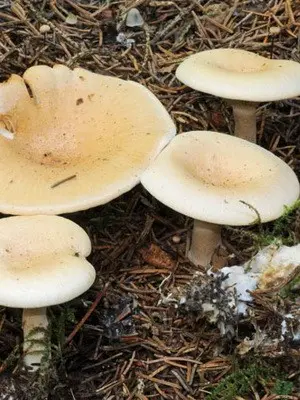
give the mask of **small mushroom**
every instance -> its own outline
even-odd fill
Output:
[[[293,170],[277,156],[255,144],[239,138],[221,133],[204,131],[191,131],[176,136],[166,148],[160,154],[143,175],[141,181],[144,187],[157,199],[174,210],[195,220],[189,257],[191,261],[198,265],[207,266],[211,261],[212,256],[216,248],[221,243],[221,225],[233,225],[237,226],[254,224],[259,218],[261,222],[272,221],[284,213],[285,207],[295,202],[299,195],[299,182]]]
[[[140,27],[144,25],[144,20],[140,12],[137,8],[133,8],[129,10],[126,17],[126,26],[129,27]]]
[[[19,215],[58,214],[73,212],[103,204],[121,195],[139,183],[141,174],[175,134],[176,130],[174,123],[163,105],[146,87],[134,82],[93,73],[80,68],[72,70],[63,65],[57,65],[52,68],[45,66],[35,66],[27,69],[22,78],[13,74],[8,81],[0,84],[0,127],[13,133],[13,140],[8,140],[6,131],[0,135],[0,212]]]
[[[259,102],[282,100],[300,95],[300,64],[294,61],[269,59],[248,51],[236,49],[215,49],[201,52],[190,56],[179,65],[176,72],[177,79],[193,89],[224,98],[232,106],[235,122],[235,135],[256,143],[256,109]]]
[[[91,243],[89,237],[83,229],[68,219],[56,216],[17,216],[0,219],[0,304],[9,307],[23,308],[24,358],[24,364],[33,370],[37,370],[46,351],[45,334],[48,324],[46,312],[46,307],[66,302],[73,299],[83,293],[93,284],[95,277],[95,271],[93,267],[85,258],[91,253]]]

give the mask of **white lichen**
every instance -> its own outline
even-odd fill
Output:
[[[239,317],[246,317],[249,313],[249,306],[253,300],[251,292],[257,289],[262,289],[276,287],[284,280],[285,282],[300,264],[300,245],[290,247],[286,246],[280,246],[274,244],[263,249],[254,257],[248,262],[241,266],[225,267],[216,272],[208,271],[202,276],[197,275],[187,290],[178,301],[180,307],[205,317],[211,323],[215,323],[223,335],[229,334],[230,335],[234,334],[234,327]],[[288,337],[292,340],[300,340],[300,327],[299,321],[293,320],[291,314],[283,316],[281,327],[281,341]],[[174,301],[176,297],[170,296],[166,296],[163,301],[169,303]],[[297,326],[297,332],[293,332],[293,326]]]
[[[220,270],[221,273],[227,277],[223,282],[223,287],[227,292],[234,291],[234,300],[232,305],[235,309],[236,315],[243,315],[243,316],[247,314],[247,302],[252,302],[252,295],[248,292],[255,290],[257,286],[258,276],[255,274],[249,272],[245,272],[244,267],[240,266],[235,266],[231,267],[225,267]]]
[[[135,44],[135,40],[130,38],[127,38],[126,34],[122,32],[121,32],[117,35],[116,40],[116,41],[126,48],[130,48]]]
[[[251,260],[245,264],[245,268],[250,271],[259,275],[259,281],[258,285],[260,289],[266,289],[278,286],[281,283],[287,280],[300,264],[300,244],[293,246],[282,246],[270,245],[262,250]]]

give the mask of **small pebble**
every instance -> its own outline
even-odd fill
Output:
[[[126,21],[126,26],[129,27],[138,27],[143,26],[144,22],[143,18],[137,8],[131,8],[127,14]]]
[[[73,13],[69,13],[65,20],[66,23],[70,25],[74,25],[76,24],[78,19],[76,14],[75,16]]]
[[[176,235],[175,234],[172,238],[173,243],[178,244],[182,241],[181,240],[180,236]]]
[[[44,24],[40,26],[39,31],[39,32],[43,34],[48,33],[51,29],[49,25],[45,24]]]
[[[269,31],[270,33],[270,35],[275,35],[273,36],[280,34],[281,30],[280,27],[270,27]]]

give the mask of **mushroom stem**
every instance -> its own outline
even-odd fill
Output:
[[[188,258],[196,265],[200,265],[205,267],[209,265],[211,261],[213,255],[216,249],[221,243],[221,226],[214,224],[197,220],[194,220],[194,225],[192,233],[192,240],[190,249],[188,254]]]
[[[32,373],[33,372],[39,369],[42,359],[47,350],[46,335],[46,330],[48,327],[48,321],[46,311],[46,307],[39,308],[25,309],[23,311],[22,321],[24,342],[23,348],[24,354],[24,362],[25,366],[30,367]]]
[[[232,108],[234,117],[235,125],[235,136],[247,140],[251,142],[256,143],[256,136],[257,132],[256,123],[256,115],[257,103],[253,102],[242,101],[236,100],[227,100],[227,102]]]

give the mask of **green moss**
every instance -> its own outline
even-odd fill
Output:
[[[296,299],[299,295],[300,281],[300,275],[297,275],[297,276],[282,288],[279,293],[282,298]]]
[[[279,379],[275,382],[278,382],[276,388],[284,390],[290,387],[284,384],[281,385],[280,382],[289,383],[285,381],[281,381],[283,375],[274,367],[266,364],[260,363],[251,358],[247,361],[247,365],[241,367],[237,365],[235,367],[235,371],[230,374],[226,377],[212,390],[210,395],[206,396],[204,400],[232,400],[239,396],[243,397],[253,393],[252,388],[255,388],[258,392],[261,387],[261,383],[266,384],[267,381],[274,381],[274,379]]]
[[[257,225],[254,230],[245,231],[248,236],[252,240],[254,245],[258,250],[263,247],[276,243],[283,245],[291,246],[297,244],[297,240],[295,236],[294,230],[292,226],[294,222],[296,217],[296,213],[300,208],[300,200],[298,200],[291,206],[285,208],[285,211],[281,217],[272,223],[266,224],[260,224],[260,217],[257,218],[258,227]]]
[[[52,343],[58,344],[62,344],[64,342],[66,325],[70,323],[70,324],[74,325],[76,323],[75,312],[75,308],[67,303],[67,304],[62,305],[60,312],[55,314],[51,313],[51,321],[52,339]]]
[[[269,240],[281,240],[282,244],[291,246],[296,244],[296,239],[293,231],[291,227],[295,219],[295,214],[300,208],[300,200],[297,200],[292,206],[286,207],[283,215],[278,219],[274,223],[271,229],[266,232],[269,237]]]
[[[238,396],[243,396],[247,394],[251,391],[250,387],[256,384],[262,372],[263,371],[255,366],[251,366],[245,369],[238,370],[229,375],[220,382],[206,398],[206,400],[217,400],[221,399],[226,400],[231,400]]]
[[[277,380],[275,383],[273,390],[273,393],[279,395],[291,395],[293,391],[293,383],[288,381],[282,380]]]

